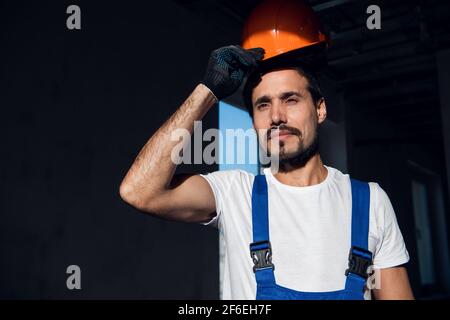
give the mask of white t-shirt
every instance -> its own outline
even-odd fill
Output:
[[[348,267],[348,256],[351,243],[351,188],[349,175],[326,165],[328,172],[326,179],[318,184],[305,187],[297,187],[284,184],[276,179],[267,167],[264,171],[268,186],[269,220],[269,229],[276,284],[298,291],[313,292],[335,291],[345,288],[345,271]],[[210,221],[203,224],[218,227],[224,238],[223,299],[256,299],[256,281],[248,245],[253,242],[251,200],[254,175],[242,170],[229,170],[209,173],[202,176],[209,182],[215,197],[217,215]],[[409,262],[409,256],[390,201],[383,189],[376,183],[370,182],[370,208],[369,249],[373,254],[374,269],[394,267]],[[370,294],[367,290],[365,299],[370,299]]]

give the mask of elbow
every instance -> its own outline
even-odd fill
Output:
[[[131,189],[129,185],[128,185],[123,181],[120,185],[119,190],[119,194],[122,200],[128,203],[129,203],[131,195]]]
[[[154,211],[153,209],[149,207],[149,201],[147,200],[151,197],[143,198],[139,193],[134,186],[124,182],[122,182],[119,189],[119,193],[122,200],[138,210],[147,212],[149,213]]]
[[[134,207],[139,209],[140,206],[138,197],[136,195],[134,188],[130,185],[124,182],[122,182],[119,189],[119,193],[122,200],[127,203],[133,206]]]

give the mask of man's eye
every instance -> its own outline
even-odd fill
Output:
[[[290,99],[289,99],[285,102],[292,104],[298,103],[297,102],[297,100],[292,98]]]
[[[257,107],[257,109],[261,109],[268,106],[268,104],[266,103],[262,103],[264,104],[259,104]]]

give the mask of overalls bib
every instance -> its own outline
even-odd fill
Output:
[[[250,245],[250,252],[254,265],[253,270],[255,274],[257,287],[256,299],[273,300],[363,300],[366,281],[368,276],[367,269],[372,263],[372,254],[368,249],[369,211],[370,190],[367,183],[351,179],[352,207],[351,246],[349,256],[349,268],[345,271],[346,279],[345,288],[339,291],[321,292],[305,292],[297,291],[278,285],[275,280],[274,271],[275,267],[271,260],[272,252],[269,237],[268,204],[268,195],[267,182],[264,175],[257,175],[254,180],[252,194],[252,215],[253,241]]]

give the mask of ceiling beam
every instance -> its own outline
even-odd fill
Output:
[[[344,4],[356,1],[354,0],[331,0],[333,1],[329,1],[325,2],[315,5],[312,7],[315,12],[318,12],[326,10],[332,8],[334,8],[343,4]]]

